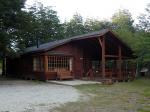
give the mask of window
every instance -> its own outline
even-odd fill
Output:
[[[44,68],[44,62],[43,64],[44,60],[43,57],[39,56],[40,57],[34,57],[33,60],[33,70],[36,71],[42,71]]]
[[[71,72],[72,68],[72,58],[65,56],[48,56],[48,70],[51,71],[55,71],[57,69],[61,69],[70,70]]]

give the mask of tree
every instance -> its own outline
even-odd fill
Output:
[[[0,39],[1,37],[0,42],[0,46],[1,52],[4,52],[2,53],[6,52],[8,47],[10,47],[10,44],[12,40],[12,38],[11,34],[16,30],[18,26],[17,22],[19,13],[21,12],[21,8],[25,7],[24,6],[25,0],[16,0],[12,1],[8,0],[4,0],[0,1]]]
[[[69,37],[82,34],[86,32],[83,24],[83,19],[81,15],[77,13],[75,14],[74,14],[72,19],[68,22],[65,22],[64,25],[64,33],[65,37]]]
[[[86,19],[85,24],[84,22],[84,26],[87,32],[96,31],[102,30],[103,29],[110,28],[110,30],[112,26],[111,22],[103,20],[104,21],[100,21],[96,19],[88,19],[90,18]]]
[[[135,50],[135,55],[137,55],[138,56],[141,51],[142,46],[143,42],[143,40],[141,36],[138,34],[140,33],[135,30],[136,29],[133,24],[134,21],[133,21],[131,13],[127,10],[123,9],[124,10],[120,10],[113,15],[112,18],[113,29],[116,34],[119,35],[120,39],[126,42],[133,50],[134,52]]]
[[[132,18],[131,14],[128,10],[124,9],[122,10],[120,10],[113,15],[112,18],[112,22],[114,29],[126,30],[134,32],[132,31],[134,31],[133,22],[134,22]]]
[[[137,30],[138,28],[137,32],[138,30],[140,37],[141,35],[142,41],[141,53],[142,52],[146,52],[141,56],[143,57],[143,61],[150,61],[150,37],[149,39],[150,35],[150,2],[145,9],[146,12],[142,14],[138,17],[139,23],[137,25]]]
[[[140,30],[143,30],[147,32],[150,32],[150,3],[149,3],[146,8],[145,11],[146,11],[145,14],[141,14],[138,19],[139,19],[139,23],[138,26]]]
[[[19,32],[19,37],[20,37],[18,41],[17,42],[17,47],[21,50],[27,47],[34,46],[34,45],[38,45],[40,43],[38,42],[43,43],[54,40],[59,40],[57,39],[63,38],[63,29],[62,24],[61,24],[57,15],[57,12],[52,9],[52,7],[43,7],[43,6],[40,2],[36,3],[25,12],[24,11],[24,16],[22,17],[22,21],[21,32]],[[23,27],[26,26],[28,27]]]
[[[12,0],[14,1],[8,0],[1,0],[0,3],[0,50],[1,58],[3,58],[3,74],[5,74],[5,61],[6,55],[7,55],[12,51],[14,50],[12,48],[14,43],[13,40],[14,40],[12,34],[13,33],[17,30],[18,24],[17,22],[18,18],[17,18],[19,13],[23,10],[21,10],[24,6],[25,0]]]

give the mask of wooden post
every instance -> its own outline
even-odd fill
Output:
[[[102,49],[102,54],[101,52],[102,58],[102,77],[105,78],[105,39],[106,38],[102,37],[102,41],[99,37],[98,39]]]
[[[6,56],[4,56],[2,60],[2,76],[6,76]]]
[[[122,59],[121,46],[119,44],[118,49],[118,58],[119,56],[118,61],[118,77],[120,81],[122,78],[122,70],[121,72],[122,66]]]
[[[48,56],[46,55],[44,55],[44,70],[45,78],[47,81],[47,76],[46,75],[48,71]]]
[[[46,55],[44,55],[44,72],[47,72],[48,70],[48,56]]]

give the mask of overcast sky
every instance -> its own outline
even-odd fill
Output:
[[[44,6],[53,6],[53,9],[57,11],[60,18],[62,22],[65,20],[69,20],[72,16],[74,14],[77,12],[81,14],[84,18],[90,17],[91,18],[101,19],[105,19],[109,20],[115,12],[119,9],[128,9],[131,13],[132,14],[134,19],[142,13],[143,13],[145,9],[147,4],[150,3],[150,0],[27,0],[26,4],[28,5],[32,5],[34,2],[35,1],[41,2]]]

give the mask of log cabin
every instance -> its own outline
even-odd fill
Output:
[[[128,79],[129,76],[129,72],[125,66],[124,68],[123,62],[130,59],[134,58],[133,52],[129,46],[118,38],[118,36],[114,34],[111,30],[107,29],[103,29],[103,30],[73,37],[55,41],[42,44],[37,47],[37,46],[30,47],[25,49],[23,54],[20,55],[20,57],[11,59],[11,58],[7,59],[7,68],[6,66],[7,75],[13,77],[19,77],[27,79],[28,79],[45,80],[43,81],[54,79],[52,80],[73,79],[91,79],[89,80],[98,79],[105,79],[107,78],[116,80],[121,81]],[[132,77],[134,77],[133,74],[134,74],[132,71]]]

